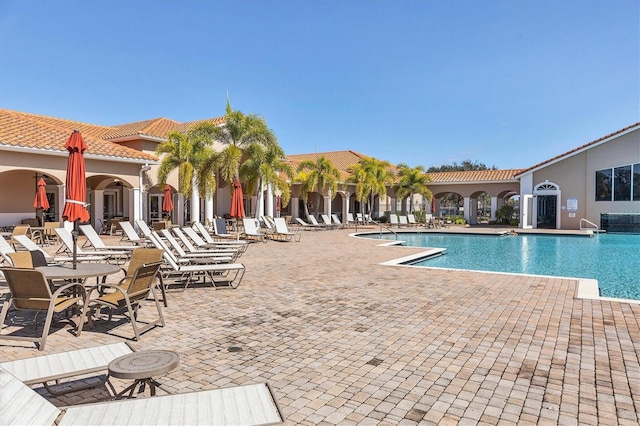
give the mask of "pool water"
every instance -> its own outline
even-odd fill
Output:
[[[420,266],[540,275],[597,279],[602,296],[640,300],[640,234],[598,234],[593,237],[534,235],[502,236],[408,233],[404,233],[398,236],[410,246],[446,248],[446,255],[420,261],[412,264]],[[380,238],[379,234],[371,237]]]

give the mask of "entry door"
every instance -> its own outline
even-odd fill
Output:
[[[159,221],[162,217],[162,211],[161,211],[163,200],[163,195],[153,194],[148,198],[150,198],[149,211],[149,217],[150,221]]]
[[[556,229],[557,201],[557,195],[539,195],[537,198],[537,228],[552,229]]]
[[[522,207],[521,205],[522,213],[522,228],[533,228],[533,220],[534,216],[533,209],[534,204],[533,201],[534,197],[531,195],[524,195],[522,198]]]

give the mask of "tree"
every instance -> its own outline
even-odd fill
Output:
[[[484,164],[469,160],[464,160],[459,164],[454,161],[451,165],[444,165],[436,167],[434,166],[430,167],[427,171],[427,173],[441,172],[464,171],[490,170],[498,170],[494,165],[489,168]]]
[[[432,196],[431,192],[427,186],[427,183],[431,181],[423,166],[411,167],[403,163],[397,165],[399,181],[393,186],[397,197],[401,199],[406,199],[407,197],[413,202],[413,196],[417,194],[422,195],[425,199],[430,200]],[[409,213],[413,213],[413,204],[411,201],[409,209]]]
[[[390,171],[391,163],[373,158],[363,158],[356,164],[349,166],[346,170],[352,174],[345,180],[356,185],[356,198],[361,204],[361,211],[364,215],[364,201],[368,200],[368,212],[371,213],[375,196],[382,198],[386,196],[386,190],[387,186],[392,184],[393,177]]]
[[[215,193],[216,184],[214,171],[217,167],[218,155],[212,147],[210,141],[202,137],[197,127],[189,130],[186,135],[176,131],[170,132],[166,141],[157,146],[155,153],[159,156],[164,155],[158,169],[158,180],[160,185],[166,184],[167,177],[173,170],[178,169],[178,192],[187,197],[192,193],[193,184],[197,185],[200,196],[204,198],[211,196]]]
[[[307,192],[311,192],[315,190],[317,193],[317,201],[315,209],[315,213],[317,217],[320,201],[320,195],[322,191],[326,189],[332,193],[336,191],[338,182],[340,178],[340,172],[333,164],[323,156],[319,156],[315,161],[311,160],[302,161],[298,166],[297,170],[298,174],[297,179],[303,186]],[[308,198],[308,193],[307,196],[303,196],[304,201]]]
[[[282,177],[282,173],[291,180],[295,177],[293,168],[285,159],[285,154],[283,149],[277,144],[271,144],[267,146],[256,144],[251,144],[246,148],[247,160],[240,167],[240,173],[244,178],[247,192],[252,193],[257,190],[260,197],[265,185],[280,190],[282,194],[281,198],[282,206],[288,205],[290,198],[290,187],[286,180]]]
[[[225,125],[217,126],[211,123],[203,123],[198,130],[211,141],[218,141],[225,146],[219,155],[219,167],[221,178],[227,182],[232,182],[235,177],[240,177],[240,167],[245,150],[251,145],[256,144],[267,147],[278,144],[273,131],[269,129],[265,120],[258,115],[252,114],[246,115],[238,110],[232,110],[229,99],[227,99],[225,118]]]

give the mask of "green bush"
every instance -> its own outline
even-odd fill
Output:
[[[510,221],[510,225],[513,226],[519,226],[519,219],[515,218]]]
[[[495,216],[498,223],[505,225],[510,224],[513,220],[517,221],[515,209],[514,207],[508,204],[504,204],[503,206],[496,210]]]

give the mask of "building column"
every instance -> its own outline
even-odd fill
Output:
[[[498,208],[498,198],[496,197],[491,197],[491,210],[490,219],[491,221],[495,221],[496,215],[495,217],[495,213]]]
[[[207,218],[211,224],[213,223],[214,211],[214,202],[213,197],[209,196],[205,201],[205,224]]]
[[[265,209],[265,214],[266,216],[275,217],[274,212],[274,204],[273,202],[274,198],[273,189],[271,184],[267,184],[266,187]]]
[[[292,197],[289,204],[291,207],[291,213],[292,219],[300,217],[299,214],[299,198],[296,197]]]
[[[470,209],[471,203],[471,199],[468,197],[464,197],[463,202],[464,217],[467,222],[467,223],[471,224],[471,219],[470,215],[471,207]]]
[[[347,216],[349,212],[350,202],[349,204],[350,196],[349,192],[345,192],[344,196],[342,199],[342,211],[341,220],[343,224],[347,224]]]
[[[93,225],[95,229],[99,232],[102,224],[104,221],[104,190],[92,190],[93,199],[91,205],[91,213]]]
[[[329,215],[331,214],[331,210],[332,196],[332,191],[328,191],[327,196],[323,198],[323,213]]]
[[[190,219],[193,223],[193,221],[200,221],[200,199],[197,187],[195,181],[195,175],[192,181],[192,190],[190,206]]]
[[[177,202],[174,202],[174,216],[176,220],[178,225],[183,226],[185,225],[184,221],[185,215],[185,199],[183,195],[178,193],[176,199],[177,197]]]

